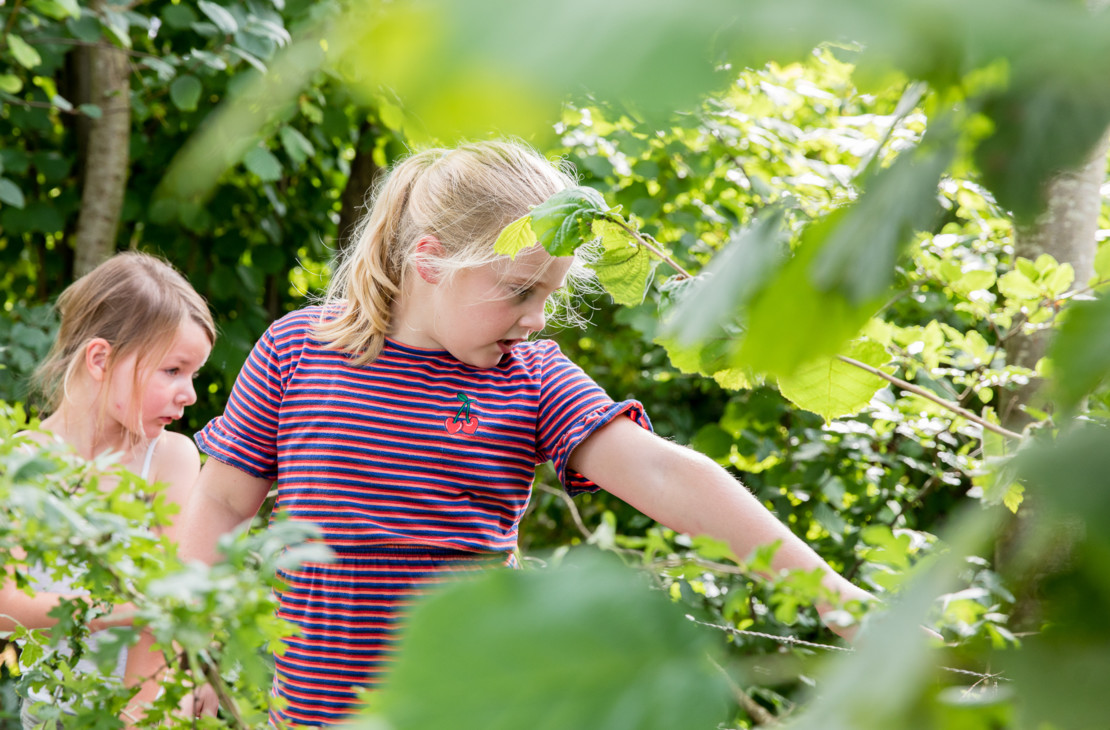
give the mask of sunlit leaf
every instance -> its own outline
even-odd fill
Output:
[[[511,223],[502,230],[494,244],[494,252],[500,255],[505,255],[515,258],[516,254],[525,249],[538,243],[535,233],[531,227],[531,215],[525,215]]]
[[[571,256],[579,246],[593,239],[592,222],[609,209],[600,193],[589,187],[573,187],[559,191],[542,203],[534,207],[531,212],[531,226],[540,244],[553,256]]]
[[[653,261],[651,254],[620,226],[610,220],[594,219],[591,229],[592,235],[600,239],[602,254],[589,265],[596,273],[599,281],[617,304],[634,306],[642,302],[651,277]]]
[[[37,50],[26,42],[20,36],[9,33],[6,37],[8,46],[15,60],[22,66],[28,69],[32,69],[42,64],[42,59]]]
[[[0,202],[21,209],[25,207],[25,199],[22,190],[11,180],[5,177],[0,177]]]
[[[821,415],[827,422],[837,417],[858,414],[871,400],[877,391],[887,384],[885,380],[833,356],[819,358],[799,368],[790,376],[780,377],[778,381],[779,389],[785,397],[799,407]],[[881,344],[864,340],[853,343],[841,354],[879,369],[890,361],[890,356]]]

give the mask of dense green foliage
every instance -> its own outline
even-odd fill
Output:
[[[22,401],[21,383],[50,342],[48,304],[72,277],[72,229],[81,200],[81,121],[98,111],[67,100],[76,46],[105,39],[133,53],[131,171],[117,248],[154,250],[176,263],[211,304],[222,331],[184,431],[215,416],[253,340],[271,320],[318,291],[350,214],[341,195],[359,160],[385,165],[410,141],[517,132],[574,162],[585,190],[534,211],[528,224],[539,241],[560,251],[599,236],[598,276],[615,294],[584,299],[592,324],[555,333],[563,348],[615,397],[644,400],[658,432],[699,449],[729,468],[839,570],[890,601],[852,656],[840,657],[809,605],[818,593],[811,576],[749,577],[769,556],[732,556],[712,541],[675,534],[601,493],[567,503],[542,470],[521,540],[527,563],[549,571],[490,578],[445,595],[413,623],[411,656],[366,727],[427,727],[415,694],[467,698],[474,726],[583,727],[583,710],[642,728],[644,716],[744,728],[784,718],[800,728],[1087,728],[1101,725],[1099,679],[1108,675],[1107,592],[1106,443],[1110,246],[1102,245],[1090,283],[1048,255],[1033,261],[1013,257],[1013,220],[1033,217],[1047,173],[1074,164],[1108,123],[1107,21],[1062,3],[829,2],[707,3],[697,12],[663,3],[613,4],[430,3],[351,15],[332,3],[150,3],[123,12],[34,0],[2,9],[7,33],[0,57],[0,120],[1,400]],[[280,639],[265,593],[281,544],[303,538],[282,527],[225,544],[231,562],[211,572],[176,566],[143,526],[168,516],[144,507],[127,479],[105,505],[94,488],[92,467],[54,455],[24,456],[10,439],[20,420],[2,412],[0,560],[12,566],[11,545],[96,566],[87,578],[97,600],[134,600],[161,640],[176,639],[196,667],[218,667],[246,727],[261,727],[268,668],[260,649]],[[1000,397],[1035,374],[1005,361],[1004,344],[1035,329],[1060,330],[1043,370],[1051,389],[1021,434],[996,426]],[[650,575],[650,585],[571,590],[560,565],[585,544],[613,552]],[[735,704],[722,714],[687,682],[702,677],[708,699],[722,676],[670,618],[661,591],[689,613],[734,688]],[[622,683],[628,672],[567,685],[576,658],[593,678],[603,653],[586,651],[608,635],[638,647],[645,673]],[[85,694],[107,728],[124,695],[46,661],[23,681],[60,677],[60,686]],[[472,651],[444,617],[501,630],[486,671],[460,677],[458,652]],[[479,714],[504,702],[497,667],[509,667],[519,687],[502,719]],[[74,635],[93,604],[74,601],[68,625]],[[929,647],[919,623],[937,628],[947,645]],[[581,22],[592,29],[571,54],[565,45]],[[554,604],[563,623],[540,620]]]

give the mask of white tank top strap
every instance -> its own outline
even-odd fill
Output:
[[[144,479],[148,479],[155,449],[158,442],[163,434],[159,433],[150,443],[146,452],[141,470],[139,476]]]

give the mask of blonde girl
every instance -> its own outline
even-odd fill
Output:
[[[56,304],[61,324],[53,348],[36,372],[36,382],[48,416],[41,421],[42,431],[26,435],[39,442],[59,441],[87,460],[109,452],[119,454],[119,464],[148,481],[165,483],[165,499],[182,506],[200,468],[198,452],[188,437],[164,430],[197,400],[192,380],[211,352],[216,330],[205,302],[176,270],[160,259],[143,253],[121,253],[111,258],[64,290]],[[56,622],[47,614],[65,596],[80,595],[72,579],[52,580],[40,565],[28,571],[38,590],[32,597],[17,589],[12,574],[0,571],[0,630],[11,631],[16,625],[46,630]],[[22,717],[24,728],[43,727],[32,712],[35,702],[55,703],[49,693],[32,691],[24,703]],[[146,660],[145,652],[137,648],[119,655],[114,675],[123,679],[126,670]],[[99,630],[128,621],[119,610],[97,622],[87,642],[91,650],[101,637]],[[96,671],[90,660],[79,660],[78,671]]]
[[[207,425],[196,439],[209,458],[181,522],[182,555],[213,561],[217,538],[253,515],[276,480],[276,513],[315,524],[336,557],[334,563],[305,565],[284,575],[278,614],[301,629],[276,660],[274,725],[327,726],[353,713],[360,689],[378,685],[398,647],[398,633],[412,600],[458,572],[512,564],[518,529],[538,463],[550,460],[568,493],[605,489],[675,530],[724,538],[741,557],[757,546],[780,541],[774,568],[822,569],[826,585],[847,600],[870,597],[838,575],[714,461],[654,435],[640,402],[614,402],[551,341],[532,338],[545,327],[545,304],[564,284],[576,263],[534,247],[511,260],[493,253],[494,240],[505,226],[575,180],[530,148],[516,143],[490,142],[420,152],[398,163],[377,190],[368,216],[339,265],[325,304],[296,311],[274,323],[260,339],[241,371],[223,415]]]

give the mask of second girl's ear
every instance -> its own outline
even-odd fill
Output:
[[[108,360],[111,354],[111,344],[103,338],[94,338],[85,346],[85,366],[87,371],[95,381],[102,382],[106,376]]]
[[[443,258],[445,253],[443,245],[434,237],[426,236],[417,243],[413,260],[418,275],[426,282],[432,284],[439,283],[441,276],[440,269],[437,262]]]

